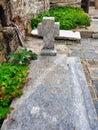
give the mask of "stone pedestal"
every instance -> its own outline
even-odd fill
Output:
[[[98,9],[98,0],[95,0],[95,9]]]

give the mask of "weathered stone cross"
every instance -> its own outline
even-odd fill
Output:
[[[54,48],[54,43],[55,37],[59,36],[59,29],[60,25],[59,22],[55,22],[54,17],[44,17],[42,23],[39,23],[38,26],[38,35],[43,37],[43,47],[41,53],[41,55],[46,55],[55,56],[56,54],[56,50]]]

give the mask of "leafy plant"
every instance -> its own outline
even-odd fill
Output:
[[[13,58],[13,62],[16,63],[23,65],[25,65],[29,64],[30,60],[36,60],[37,58],[37,54],[31,51],[32,50],[22,49],[21,52],[14,53],[10,53],[9,57],[12,58]]]
[[[42,20],[44,16],[50,17],[49,16],[55,17],[55,21],[58,22],[60,22],[60,28],[66,30],[73,29],[77,27],[82,25],[86,26],[90,26],[90,18],[81,8],[69,7],[55,7],[57,8],[50,9],[50,10],[40,14],[37,18],[32,18],[31,21],[31,25],[33,29],[37,27],[38,23],[40,23]]]
[[[1,66],[0,67],[0,127],[1,127],[3,120],[6,116],[8,114],[9,114],[12,109],[9,105],[10,105],[11,101],[16,97],[20,97],[21,96],[23,92],[22,93],[22,88],[24,85],[28,80],[26,78],[28,74],[28,71],[29,67],[27,66],[29,62],[32,58],[33,60],[37,59],[37,54],[36,54],[29,50],[28,52],[26,49],[23,49],[21,52],[17,53],[13,54],[15,53],[9,54],[11,55],[9,56],[14,58],[14,61],[12,62],[3,62]],[[27,61],[28,63],[26,63]]]

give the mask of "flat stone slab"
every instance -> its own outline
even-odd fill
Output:
[[[25,85],[24,91],[24,95],[22,95],[20,99],[16,99],[11,106],[15,108],[14,109],[7,119],[6,118],[1,129],[2,130],[98,130],[98,120],[96,112],[93,103],[87,84],[81,63],[79,58],[68,58],[64,55],[57,55],[56,57],[40,56],[38,60],[34,61],[32,61],[29,73],[29,78],[32,78],[26,86]]]
[[[62,30],[61,29],[58,37],[56,37],[56,39],[60,39],[65,40],[63,39],[68,40],[76,40],[80,41],[81,39],[81,37],[80,32],[74,31]],[[32,30],[31,34],[34,36],[38,36],[38,30],[36,29],[34,30]]]

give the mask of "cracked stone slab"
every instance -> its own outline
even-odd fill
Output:
[[[29,78],[33,78],[29,81],[28,85],[25,86],[24,91],[24,95],[22,95],[20,99],[16,99],[11,106],[15,108],[14,109],[7,119],[6,118],[1,129],[2,130],[75,130],[97,130],[98,126],[98,123],[97,116],[91,96],[88,88],[86,79],[83,70],[81,63],[79,58],[74,58],[72,57],[68,58],[64,55],[57,55],[56,57],[46,56],[40,56],[37,61],[32,61],[30,68],[29,74]]]

